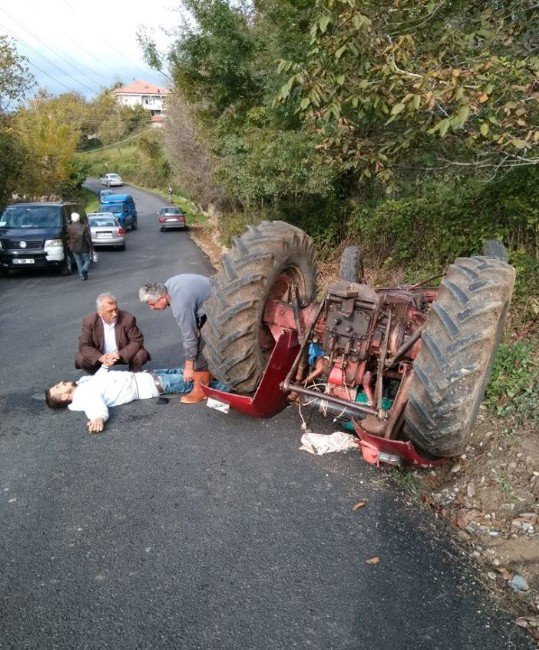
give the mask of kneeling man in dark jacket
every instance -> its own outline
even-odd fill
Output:
[[[130,372],[139,372],[144,364],[152,358],[149,353],[144,347],[144,337],[137,325],[135,317],[130,313],[118,309],[116,298],[107,292],[98,296],[96,302],[97,311],[85,316],[82,323],[82,332],[79,338],[79,344],[78,353],[75,360],[75,367],[84,370],[90,374],[94,374],[102,365],[108,367],[118,364],[128,364]]]

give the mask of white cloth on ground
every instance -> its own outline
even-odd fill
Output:
[[[357,436],[340,431],[337,431],[329,435],[327,434],[319,434],[311,432],[304,433],[301,439],[302,446],[298,449],[314,454],[319,455],[332,452],[338,452],[350,450],[359,450]]]

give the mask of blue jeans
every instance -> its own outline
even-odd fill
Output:
[[[82,278],[86,276],[90,266],[91,262],[91,253],[77,253],[73,252],[74,257],[77,265],[80,277]]]
[[[165,394],[177,393],[180,394],[187,393],[191,391],[193,387],[193,382],[187,382],[183,380],[183,368],[177,368],[173,369],[158,369],[150,371],[157,376]],[[210,387],[223,391],[230,392],[226,385],[218,381],[214,380],[210,382]]]

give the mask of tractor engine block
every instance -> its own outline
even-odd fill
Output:
[[[323,312],[325,323],[325,330],[323,340],[323,347],[325,354],[331,358],[341,357],[350,362],[358,362],[366,358],[379,306],[379,297],[373,289],[367,285],[353,284],[344,281],[340,281],[330,287]]]
[[[327,361],[324,374],[333,386],[346,385],[350,390],[362,384],[365,373],[380,354],[380,350],[384,347],[384,355],[393,355],[424,321],[424,313],[427,302],[423,300],[422,296],[412,292],[391,290],[386,292],[374,290],[370,285],[351,283],[341,280],[330,287],[315,331],[323,349]]]

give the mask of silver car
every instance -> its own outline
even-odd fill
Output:
[[[109,187],[116,186],[122,186],[123,182],[122,178],[116,173],[107,173],[102,177],[100,179],[100,183]]]
[[[125,231],[116,217],[112,212],[103,212],[101,213],[91,213],[87,215],[93,244],[96,247],[113,247],[124,251],[126,247],[125,238]]]

